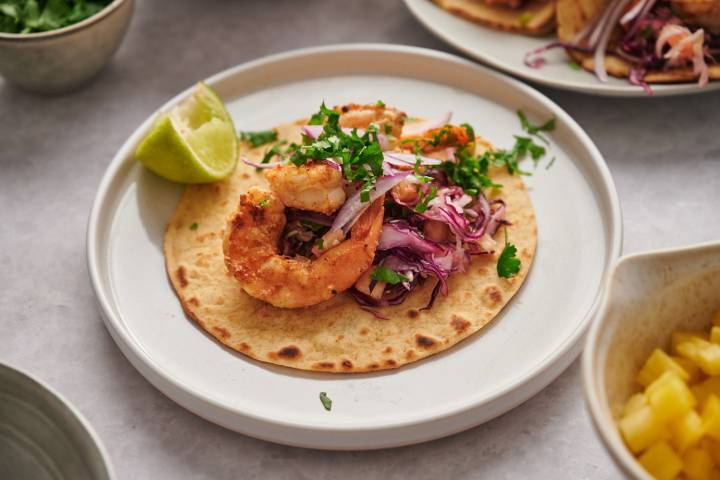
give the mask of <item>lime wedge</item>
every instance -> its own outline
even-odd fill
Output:
[[[206,183],[221,180],[229,176],[236,167],[238,152],[236,132],[231,118],[220,98],[210,87],[201,82],[196,85],[191,96],[168,112],[159,115],[150,131],[139,145],[135,153],[135,158],[152,171],[169,180],[182,183]]]

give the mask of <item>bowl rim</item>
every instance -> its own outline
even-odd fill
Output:
[[[698,252],[714,250],[720,248],[720,241],[715,240],[678,247],[658,249],[626,255],[617,260],[611,268],[605,281],[601,303],[589,328],[582,357],[583,390],[586,406],[589,412],[594,429],[611,457],[624,474],[636,479],[653,480],[650,476],[642,467],[623,442],[619,434],[614,420],[608,421],[605,414],[608,408],[606,395],[596,389],[597,384],[596,379],[600,367],[596,361],[598,357],[599,337],[606,323],[609,306],[609,301],[613,293],[612,287],[619,268],[628,263],[653,257],[667,257],[690,252]]]
[[[24,377],[31,382],[39,386],[71,413],[75,420],[77,420],[90,440],[98,450],[109,479],[112,480],[116,479],[115,473],[108,450],[100,437],[90,422],[80,411],[77,407],[58,391],[36,375],[30,373],[26,370],[6,361],[0,361],[0,367],[10,370],[19,375]]]
[[[57,29],[43,32],[23,33],[12,33],[0,32],[0,41],[8,41],[20,43],[31,41],[40,40],[65,36],[90,27],[110,15],[121,7],[124,3],[128,3],[132,4],[133,0],[113,0],[111,3],[95,14],[79,22]]]

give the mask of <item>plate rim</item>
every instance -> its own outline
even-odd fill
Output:
[[[463,53],[493,68],[536,84],[561,90],[569,91],[598,96],[651,99],[656,97],[677,96],[699,94],[720,90],[720,81],[711,82],[704,87],[700,87],[695,84],[680,83],[670,84],[653,84],[653,95],[647,95],[641,87],[630,85],[615,85],[598,82],[596,87],[592,87],[587,84],[571,81],[554,81],[542,75],[535,75],[520,68],[513,68],[497,61],[494,57],[482,54],[470,47],[465,45],[453,36],[429,21],[419,6],[423,2],[430,3],[433,8],[440,9],[429,0],[403,0],[406,7],[417,21],[434,36]],[[476,25],[477,28],[490,28]],[[470,23],[470,20],[458,19]]]
[[[289,428],[305,432],[346,434],[385,431],[418,426],[461,416],[519,391],[534,379],[548,373],[565,359],[564,367],[551,375],[544,383],[522,399],[482,422],[508,411],[529,398],[556,378],[580,352],[580,340],[589,327],[591,319],[599,304],[602,287],[596,293],[592,304],[574,331],[541,363],[511,384],[480,400],[473,398],[460,406],[434,415],[407,419],[395,422],[384,420],[378,422],[351,426],[290,421],[269,417],[247,409],[230,408],[185,384],[161,368],[135,341],[116,316],[101,274],[100,235],[105,202],[112,194],[113,183],[121,170],[131,164],[130,153],[158,113],[167,109],[191,93],[191,86],[166,102],[148,116],[121,145],[104,173],[93,201],[87,227],[86,240],[87,263],[90,280],[106,326],[123,353],[147,380],[180,405],[207,419],[231,429],[262,438],[257,432],[246,432],[217,420],[218,412],[203,412],[191,407],[166,391],[173,389],[220,411],[277,427]],[[349,43],[297,49],[270,55],[231,67],[215,74],[204,80],[211,86],[225,79],[256,68],[301,57],[312,57],[316,55],[361,52],[379,52],[421,56],[453,63],[483,72],[501,82],[514,86],[552,110],[568,127],[573,135],[587,150],[597,170],[601,186],[606,190],[601,198],[607,201],[608,230],[607,257],[601,280],[602,285],[614,260],[619,257],[622,246],[622,216],[618,194],[608,167],[601,153],[587,134],[572,117],[548,97],[518,80],[455,55],[421,47],[376,43]],[[325,445],[320,447],[272,438],[264,438],[278,442],[318,448],[330,448]],[[427,439],[393,443],[385,446],[398,446],[431,439]],[[438,433],[432,439],[456,432]],[[471,422],[457,432],[476,425]],[[135,361],[140,362],[146,369],[136,366]]]

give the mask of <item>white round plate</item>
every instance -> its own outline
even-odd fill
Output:
[[[537,216],[539,239],[536,259],[524,287],[490,326],[451,350],[398,370],[354,375],[311,373],[256,362],[225,348],[193,324],[184,314],[166,276],[162,251],[163,232],[183,189],[144,170],[133,159],[133,151],[152,123],[152,116],[139,127],[117,153],[101,183],[90,217],[87,242],[90,276],[109,331],[126,356],[146,378],[176,402],[208,420],[249,435],[291,445],[331,449],[369,449],[403,445],[441,437],[477,425],[507,411],[529,398],[553,380],[577,356],[580,339],[590,320],[609,264],[618,256],[621,242],[620,208],[612,180],[600,153],[578,125],[551,100],[517,81],[445,53],[411,47],[361,44],[306,49],[269,57],[224,71],[206,81],[220,93],[240,130],[257,130],[292,121],[314,112],[323,100],[329,105],[383,101],[416,116],[430,116],[453,110],[456,122],[471,122],[479,133],[501,147],[512,146],[513,135],[521,131],[515,111],[521,108],[536,123],[555,114],[558,128],[551,135],[550,155],[557,159],[549,170],[541,166],[527,181]],[[324,390],[333,401],[332,412],[324,411],[318,397]],[[160,108],[165,111],[188,96],[188,89]]]
[[[561,49],[554,49],[543,54],[548,63],[538,69],[530,68],[523,63],[525,55],[554,41],[555,36],[533,37],[509,33],[482,26],[454,15],[440,8],[430,0],[405,0],[406,6],[427,29],[439,38],[468,55],[491,66],[521,78],[551,87],[591,94],[608,96],[649,97],[641,87],[633,86],[626,79],[610,78],[607,83],[600,82],[591,72],[571,69],[567,54]],[[676,95],[707,92],[720,88],[720,82],[712,82],[701,88],[695,82],[651,86],[655,96]]]

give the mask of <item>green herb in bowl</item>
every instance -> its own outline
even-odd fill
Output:
[[[0,32],[9,33],[23,34],[55,30],[81,21],[97,13],[107,6],[112,0],[0,0]]]

